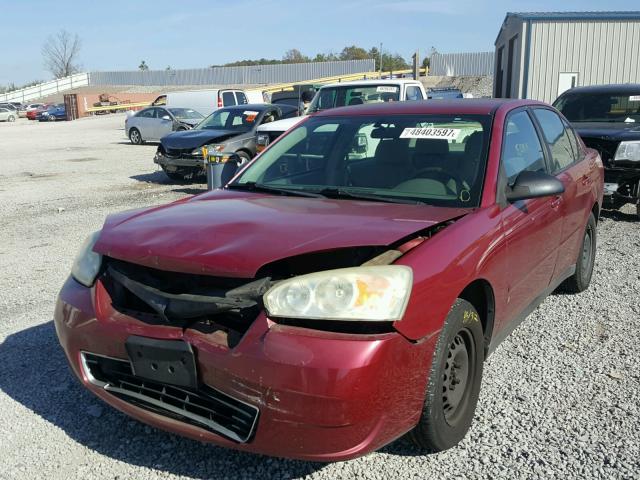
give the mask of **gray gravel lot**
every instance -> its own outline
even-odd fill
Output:
[[[578,296],[552,295],[488,360],[476,420],[468,436],[457,448],[437,455],[422,455],[402,439],[376,453],[351,461],[327,465],[283,460],[235,452],[170,435],[133,421],[97,400],[72,378],[56,339],[52,319],[55,299],[83,237],[100,227],[106,214],[125,209],[167,202],[202,190],[203,186],[170,186],[151,161],[156,146],[131,146],[123,135],[123,114],[43,125],[22,119],[14,124],[0,124],[0,373],[0,479],[35,479],[102,478],[106,479],[197,478],[371,478],[640,478],[640,370],[637,366],[637,346],[640,342],[640,226],[629,207],[622,212],[606,212],[600,223],[596,270],[591,289]]]

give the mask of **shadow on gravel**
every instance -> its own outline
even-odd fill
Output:
[[[638,216],[634,214],[625,213],[618,210],[606,210],[602,209],[600,216],[606,218],[611,219],[617,221],[622,221],[632,223],[640,223]]]
[[[144,183],[151,183],[163,185],[173,185],[172,191],[192,195],[198,194],[206,192],[206,184],[194,183],[180,183],[174,180],[169,179],[162,171],[156,171],[151,173],[135,175],[128,178]]]
[[[100,401],[81,386],[68,368],[66,359],[58,343],[52,321],[8,336],[0,346],[0,390],[56,427],[60,428],[73,440],[99,453],[115,460],[180,476],[202,479],[233,478],[268,478],[297,479],[322,469],[324,464],[286,460],[239,452],[193,441],[154,429],[129,418]],[[46,448],[45,444],[36,448]]]

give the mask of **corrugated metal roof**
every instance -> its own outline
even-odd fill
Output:
[[[640,20],[640,11],[585,11],[581,12],[508,12],[507,17],[512,16],[521,18],[525,20],[539,21],[542,20]]]

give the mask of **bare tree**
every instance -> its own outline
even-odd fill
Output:
[[[42,48],[42,53],[45,66],[57,79],[71,75],[80,71],[80,66],[78,59],[81,46],[81,40],[77,34],[72,34],[63,29],[56,34],[48,37]]]

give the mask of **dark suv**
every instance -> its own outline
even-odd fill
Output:
[[[570,121],[587,146],[600,152],[605,167],[605,207],[617,209],[628,203],[635,203],[637,214],[640,219],[640,84],[624,84],[622,85],[605,85],[574,88],[564,93],[554,102],[554,106]]]

